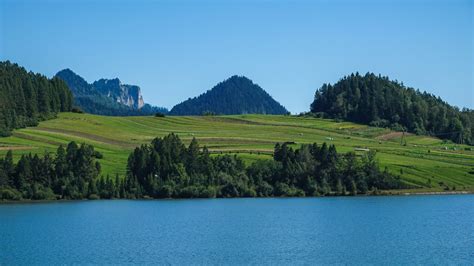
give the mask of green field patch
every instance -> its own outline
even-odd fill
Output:
[[[377,151],[377,157],[382,167],[386,167],[390,172],[401,175],[403,181],[413,186],[429,190],[443,190],[441,183],[450,187],[469,188],[474,186],[474,175],[468,173],[474,170],[474,153],[469,146],[445,142],[433,137],[410,135],[405,136],[406,145],[402,144],[398,135],[386,129],[376,128],[358,124],[317,118],[273,115],[194,116],[178,117],[171,116],[163,117],[115,117],[70,113],[61,113],[57,119],[41,122],[38,127],[15,130],[13,136],[0,138],[0,155],[4,155],[10,146],[14,151],[14,158],[18,159],[22,154],[51,152],[56,150],[58,145],[74,140],[79,143],[93,144],[104,156],[101,160],[103,174],[125,174],[125,167],[129,153],[137,146],[150,143],[152,139],[176,132],[186,145],[195,137],[202,146],[207,146],[214,156],[220,154],[234,154],[243,158],[246,163],[250,163],[260,158],[271,158],[275,143],[291,142],[295,148],[302,144],[322,143],[335,144],[339,153],[354,152],[359,155],[364,155],[365,149]],[[391,133],[394,138],[386,139],[380,137]]]

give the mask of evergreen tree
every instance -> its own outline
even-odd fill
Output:
[[[49,79],[41,75],[28,72],[23,68],[6,60],[6,62],[0,62],[0,136],[10,136],[11,130],[28,126],[36,126],[39,121],[53,118],[59,112],[71,111],[73,100],[71,92],[65,83],[59,80]]]

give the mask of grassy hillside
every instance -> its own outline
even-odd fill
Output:
[[[213,153],[237,153],[249,163],[257,158],[270,158],[275,142],[295,142],[295,146],[303,143],[326,142],[335,144],[339,152],[353,151],[359,148],[377,149],[377,157],[383,167],[387,166],[394,173],[401,174],[405,182],[425,190],[442,190],[445,184],[460,190],[474,190],[474,152],[467,146],[448,143],[432,137],[410,135],[405,137],[406,145],[401,145],[401,133],[347,122],[335,122],[331,120],[285,116],[255,115],[180,117],[108,117],[85,114],[63,113],[56,119],[43,122],[37,127],[16,130],[11,137],[0,138],[0,155],[4,155],[8,149],[13,149],[16,158],[25,153],[42,153],[55,150],[59,144],[65,144],[70,141],[85,142],[93,145],[105,156],[101,161],[104,174],[124,174],[128,154],[136,146],[150,142],[153,138],[166,135],[171,132],[177,133],[186,143],[196,136],[200,144],[208,146]]]

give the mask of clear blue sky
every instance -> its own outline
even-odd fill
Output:
[[[355,71],[379,73],[401,81],[406,85],[431,92],[460,107],[474,108],[474,38],[473,1],[248,1],[90,1],[0,0],[0,59],[16,62],[30,70],[51,76],[63,68],[70,68],[90,82],[100,78],[120,77],[122,82],[141,86],[145,102],[170,108],[175,104],[203,92],[233,74],[245,75],[261,86],[292,112],[307,111],[316,89],[326,82],[334,83],[343,76]]]

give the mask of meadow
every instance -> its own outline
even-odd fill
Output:
[[[59,145],[72,141],[91,144],[102,153],[102,174],[124,175],[128,155],[137,146],[150,143],[153,138],[164,136],[172,132],[176,133],[185,143],[189,143],[193,137],[197,138],[200,144],[207,146],[213,154],[231,153],[240,156],[249,164],[258,159],[271,158],[275,143],[287,142],[296,147],[305,143],[328,143],[335,144],[338,152],[343,153],[351,151],[361,154],[371,150],[376,150],[379,163],[393,173],[401,175],[404,182],[418,188],[413,191],[439,191],[449,189],[474,191],[474,149],[466,145],[461,145],[431,137],[408,134],[346,122],[308,117],[265,115],[201,116],[133,117],[113,117],[71,113],[60,113],[56,119],[41,122],[39,126],[15,130],[12,136],[0,138],[0,156],[13,149],[15,159],[26,153],[43,153],[55,151]]]

